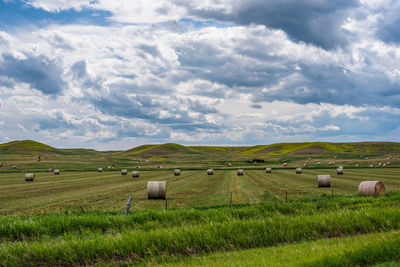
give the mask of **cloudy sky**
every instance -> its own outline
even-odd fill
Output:
[[[127,149],[141,144],[173,142],[189,145],[246,145],[304,141],[400,141],[400,1],[394,0],[121,0],[0,0],[0,143],[16,140],[31,139],[62,148],[76,147],[95,148],[100,150]]]

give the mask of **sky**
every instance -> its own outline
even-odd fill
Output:
[[[0,0],[0,143],[16,140],[31,139],[60,148],[92,148],[100,150],[123,150],[143,144],[175,142],[186,145],[250,145],[289,142],[325,141],[334,142],[383,141],[400,141],[400,1],[394,0],[123,0],[116,1],[96,0]]]

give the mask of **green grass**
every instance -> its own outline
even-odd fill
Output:
[[[166,266],[271,266],[358,266],[378,264],[387,260],[400,260],[399,253],[400,235],[399,231],[390,232],[377,233],[338,238],[322,239],[315,241],[305,241],[298,243],[272,247],[251,249],[233,252],[215,253],[208,255],[189,258],[184,258],[180,260],[169,261],[160,262],[159,265]],[[380,267],[387,266],[399,266],[394,262],[390,262],[383,264],[379,264]],[[365,256],[364,253],[370,256]]]
[[[14,143],[13,150],[6,153],[0,152],[0,162],[4,163],[0,171],[0,266],[108,265],[113,266],[118,264],[169,265],[249,266],[260,265],[274,266],[283,263],[289,266],[394,266],[399,262],[400,246],[400,160],[393,158],[391,168],[353,168],[356,161],[364,167],[385,160],[390,150],[387,143],[377,144],[364,143],[344,144],[318,143],[323,149],[308,162],[308,152],[315,149],[316,143],[280,144],[270,146],[240,147],[188,147],[172,144],[140,147],[137,154],[129,154],[124,151],[114,152],[102,152],[78,149],[49,151],[41,150],[42,161],[36,162],[37,151],[32,150],[28,153],[19,153]],[[364,180],[380,180],[385,184],[388,194],[378,198],[356,196],[359,183]],[[146,185],[149,180],[167,180],[168,211],[165,210],[165,202],[160,200],[147,201]],[[333,188],[316,188],[317,174],[331,174]],[[332,160],[345,167],[343,175],[336,175],[335,167],[327,168],[327,163]],[[130,216],[122,216],[128,196],[133,197]],[[32,171],[36,173],[35,182],[25,182],[24,173]],[[303,165],[305,161],[310,165],[299,176],[293,168]],[[50,167],[60,169],[62,174],[57,176],[45,171]],[[265,157],[267,161],[256,165],[246,160]],[[131,171],[141,166],[139,178],[131,178]],[[153,159],[148,163],[138,162],[145,154]],[[244,167],[244,176],[236,176],[236,170]],[[175,168],[182,169],[180,177],[172,175]],[[129,170],[128,176],[122,176],[120,172],[124,167]],[[214,175],[206,175],[206,168],[214,168]],[[266,174],[264,167],[273,167],[272,174]],[[112,164],[116,166],[112,172],[105,167]],[[359,158],[359,154],[368,155],[369,160]],[[282,168],[282,162],[289,162],[289,168]],[[99,174],[96,167],[102,167],[106,170]],[[164,169],[154,169],[163,164]],[[229,208],[232,193],[232,209]],[[213,158],[208,158],[209,153],[213,153]],[[14,165],[18,166],[16,170],[10,168]],[[226,167],[229,161],[233,167]],[[177,156],[170,157],[164,153]]]
[[[49,266],[61,263],[73,265],[126,261],[138,263],[156,261],[161,263],[179,258],[210,253],[262,247],[270,247],[283,244],[315,240],[326,238],[349,236],[386,231],[400,230],[400,217],[399,202],[400,194],[395,193],[387,197],[377,198],[348,197],[326,200],[301,200],[286,204],[279,201],[272,201],[259,205],[235,206],[231,212],[227,207],[200,209],[177,209],[166,212],[158,211],[141,211],[127,217],[112,213],[66,214],[57,216],[11,217],[2,218],[0,231],[3,238],[0,247],[0,261],[8,266],[25,265],[45,265]],[[325,262],[332,263],[338,259],[335,257],[324,257]],[[381,257],[378,250],[374,259],[368,259],[368,263],[372,263]],[[391,253],[385,260],[398,260]],[[390,240],[389,245],[397,246],[396,240]],[[349,255],[360,261],[360,256],[351,254]],[[347,258],[343,257],[339,262],[346,262]]]

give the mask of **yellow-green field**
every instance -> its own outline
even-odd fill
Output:
[[[314,198],[333,194],[336,196],[353,195],[357,194],[358,184],[364,180],[381,180],[385,185],[387,191],[400,191],[400,169],[396,168],[364,169],[357,169],[345,169],[344,175],[337,175],[335,169],[303,169],[303,174],[296,174],[294,169],[274,170],[269,175],[263,170],[245,170],[244,176],[236,176],[236,170],[215,170],[213,175],[207,175],[205,171],[182,171],[180,176],[174,176],[172,171],[140,171],[140,178],[132,178],[130,171],[125,177],[120,171],[94,172],[62,172],[57,176],[52,173],[42,172],[36,173],[36,178],[34,182],[26,182],[23,173],[0,173],[0,215],[30,215],[59,213],[69,211],[123,211],[128,197],[133,197],[132,209],[146,209],[151,208],[164,209],[165,201],[147,200],[147,181],[166,180],[168,189],[168,208],[185,207],[196,207],[229,204],[232,192],[233,203],[259,203],[274,199],[285,200],[287,191],[289,200]],[[332,179],[332,188],[316,188],[316,178],[317,174],[330,174]]]

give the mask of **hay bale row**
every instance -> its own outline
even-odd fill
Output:
[[[213,169],[207,169],[207,175],[213,175],[214,173]]]
[[[238,177],[239,176],[243,176],[244,174],[244,173],[243,169],[238,169],[237,172]]]
[[[266,168],[266,173],[272,173],[272,169],[270,168]]]
[[[148,199],[165,199],[166,197],[166,192],[167,188],[166,185],[166,181],[150,181],[147,183]]]
[[[35,177],[35,174],[33,173],[26,173],[25,176],[25,181],[34,181]]]

